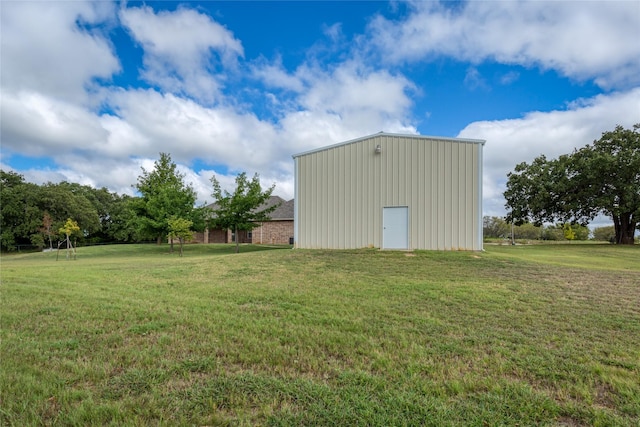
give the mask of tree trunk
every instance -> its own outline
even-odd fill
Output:
[[[157,245],[161,245],[162,241],[162,235],[158,235],[157,238]]]
[[[618,216],[613,216],[616,239],[616,244],[633,245],[634,243],[634,236],[635,232],[636,224],[632,219],[632,213],[625,213]]]
[[[239,253],[239,237],[238,233],[237,226],[234,225],[234,231],[236,244],[236,248],[235,252],[236,254]]]
[[[66,236],[67,248],[66,259],[69,260],[73,252],[73,247],[70,241],[70,236],[68,235]],[[74,258],[75,260],[75,257]]]

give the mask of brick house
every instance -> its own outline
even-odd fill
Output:
[[[290,244],[293,237],[294,227],[293,221],[294,215],[294,199],[287,201],[277,196],[271,196],[261,208],[262,209],[278,204],[280,205],[270,214],[271,221],[259,223],[258,226],[251,231],[238,231],[239,243],[269,244]],[[235,242],[235,238],[234,234],[231,230],[213,229],[208,229],[203,232],[194,233],[194,237],[192,241],[195,243],[230,243]],[[215,203],[207,206],[209,209],[215,209]]]

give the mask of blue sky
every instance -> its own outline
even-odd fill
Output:
[[[505,175],[518,163],[544,154],[551,158],[591,142],[618,124],[629,127],[640,121],[640,1],[384,2],[269,2],[97,2],[1,1],[1,166],[37,183],[65,180],[130,194],[142,167],[150,170],[159,152],[169,152],[203,202],[211,202],[209,178],[214,174],[229,189],[237,172],[259,173],[264,185],[276,184],[275,193],[287,198],[293,197],[292,154],[382,131],[486,139],[484,158],[484,214],[503,215]]]

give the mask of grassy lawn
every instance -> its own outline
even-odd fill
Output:
[[[79,248],[77,261],[55,260],[55,253],[7,255],[1,258],[0,426],[53,425],[380,425],[489,425],[638,426],[640,421],[640,247],[618,247],[607,245],[491,246],[483,253],[455,252],[309,251],[246,246],[235,256],[232,246],[194,245],[186,247],[184,258],[168,252],[168,246],[136,245]]]

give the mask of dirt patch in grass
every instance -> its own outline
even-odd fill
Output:
[[[611,409],[616,407],[615,399],[614,398],[615,392],[611,386],[607,384],[598,383],[595,388],[595,399],[594,403],[599,406]]]
[[[558,418],[557,423],[557,427],[586,427],[590,424],[583,423],[570,417],[563,416],[563,417]]]

